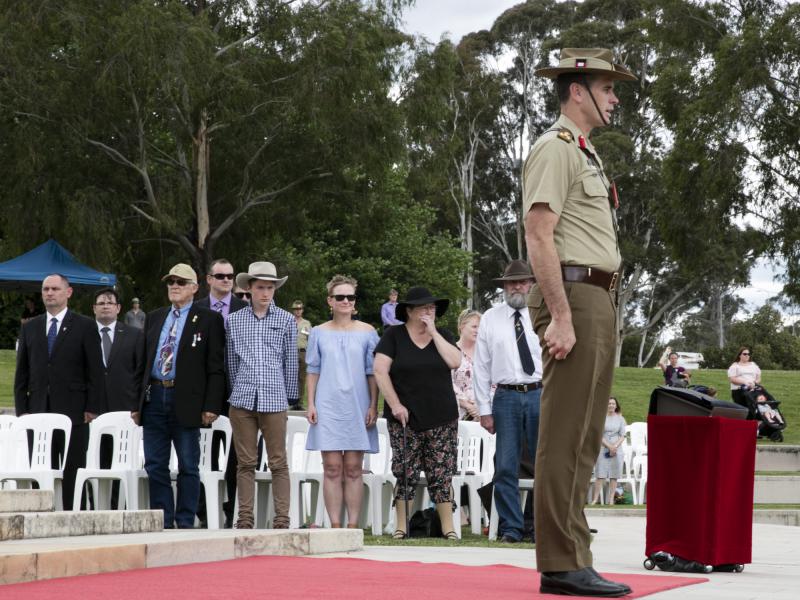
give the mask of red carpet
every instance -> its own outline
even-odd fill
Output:
[[[550,595],[538,595],[539,577],[535,570],[502,565],[476,567],[441,563],[387,562],[348,558],[319,559],[315,558],[270,556],[181,566],[156,568],[0,586],[0,596],[4,600],[18,599],[31,600],[73,599],[146,600],[268,599],[383,600],[486,600],[490,598],[517,599],[556,598]],[[610,579],[628,583],[635,592],[625,598],[634,598],[682,586],[708,581],[704,578],[651,575],[609,575]]]

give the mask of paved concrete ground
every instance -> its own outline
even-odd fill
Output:
[[[798,597],[800,584],[800,528],[780,525],[753,524],[753,564],[746,565],[743,573],[713,573],[707,576],[709,582],[668,591],[650,596],[655,599],[710,600],[793,600]],[[645,518],[605,517],[589,517],[590,525],[599,530],[592,547],[595,557],[595,566],[600,572],[648,574],[643,567],[645,536]],[[467,565],[509,564],[525,568],[535,568],[535,558],[533,550],[460,548],[444,547],[382,547],[368,546],[362,551],[314,557],[321,559],[333,556],[344,556],[385,561],[448,562]],[[668,576],[673,575],[656,570],[652,573]],[[498,598],[503,596],[498,589]]]

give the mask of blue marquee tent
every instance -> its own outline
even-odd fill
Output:
[[[59,273],[65,276],[73,287],[93,286],[112,287],[116,284],[116,275],[109,273],[102,273],[80,263],[62,246],[51,238],[46,242],[24,254],[0,264],[0,289],[8,291],[25,291],[35,289],[39,289],[42,281],[48,274]]]

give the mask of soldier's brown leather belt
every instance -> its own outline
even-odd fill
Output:
[[[162,380],[151,378],[150,380],[150,384],[160,386],[166,388],[171,388],[175,386],[175,379],[169,380]]]
[[[567,282],[588,283],[605,289],[611,292],[615,290],[619,280],[619,272],[609,273],[596,268],[580,266],[565,265],[561,265],[563,281]]]

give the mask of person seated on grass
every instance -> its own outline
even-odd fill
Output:
[[[664,377],[666,386],[686,388],[690,383],[691,374],[683,367],[678,365],[678,354],[674,352],[668,346],[667,350],[668,362],[664,361],[664,357],[659,361],[658,365],[662,370]]]

